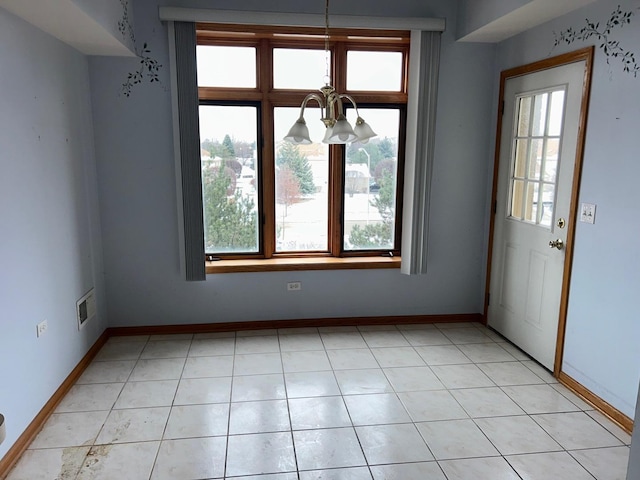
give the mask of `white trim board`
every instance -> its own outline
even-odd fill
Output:
[[[159,7],[159,16],[161,21],[210,22],[228,24],[262,25],[275,26],[296,26],[323,27],[325,23],[325,17],[321,14],[311,14],[225,10],[207,9],[196,9],[176,7]],[[399,30],[445,31],[446,22],[444,18],[398,17],[357,16],[343,15],[330,15],[331,27],[339,28]]]

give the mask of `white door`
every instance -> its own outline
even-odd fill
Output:
[[[504,85],[504,106],[500,144],[488,315],[488,324],[549,369],[554,369],[566,245],[585,70],[585,60],[507,79]]]

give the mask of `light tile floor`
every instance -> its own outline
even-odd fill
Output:
[[[625,480],[631,437],[562,386],[545,370],[492,331],[477,324],[422,325],[287,329],[188,335],[172,335],[111,338],[64,399],[7,480],[179,480],[214,479],[259,480],[486,480],[583,480]]]

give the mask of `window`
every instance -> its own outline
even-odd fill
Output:
[[[518,101],[517,121],[514,136],[513,156],[510,180],[509,218],[550,228],[554,209],[559,148],[561,143],[561,127],[564,108],[565,89],[560,89],[521,95]]]
[[[332,29],[327,56],[323,29],[241,27],[198,23],[196,27],[197,41],[196,53],[198,84],[205,251],[209,258],[234,259],[263,259],[283,257],[362,257],[398,255],[400,251],[403,164],[406,121],[409,31],[358,31],[357,37],[351,32]],[[321,142],[325,128],[320,119],[320,110],[312,100],[304,111],[313,144],[298,145],[285,142],[283,138],[300,113],[300,105],[306,95],[322,86],[328,69],[330,83],[340,92],[354,96],[359,112],[379,135],[365,144],[328,145]],[[357,118],[354,109],[345,101],[346,114],[352,126]]]

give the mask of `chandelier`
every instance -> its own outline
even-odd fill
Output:
[[[304,99],[301,105],[300,115],[283,140],[298,144],[312,144],[304,117],[304,111],[309,101],[314,100],[319,104],[321,111],[321,120],[327,128],[322,142],[329,144],[344,144],[356,141],[367,143],[369,139],[376,136],[371,127],[360,117],[355,100],[350,95],[337,93],[334,87],[330,85],[329,64],[330,53],[329,48],[329,0],[326,0],[325,13],[325,48],[326,62],[325,85],[319,89],[319,93],[313,92],[308,94]],[[355,127],[351,126],[344,114],[343,99],[348,100],[354,107],[357,116]]]

